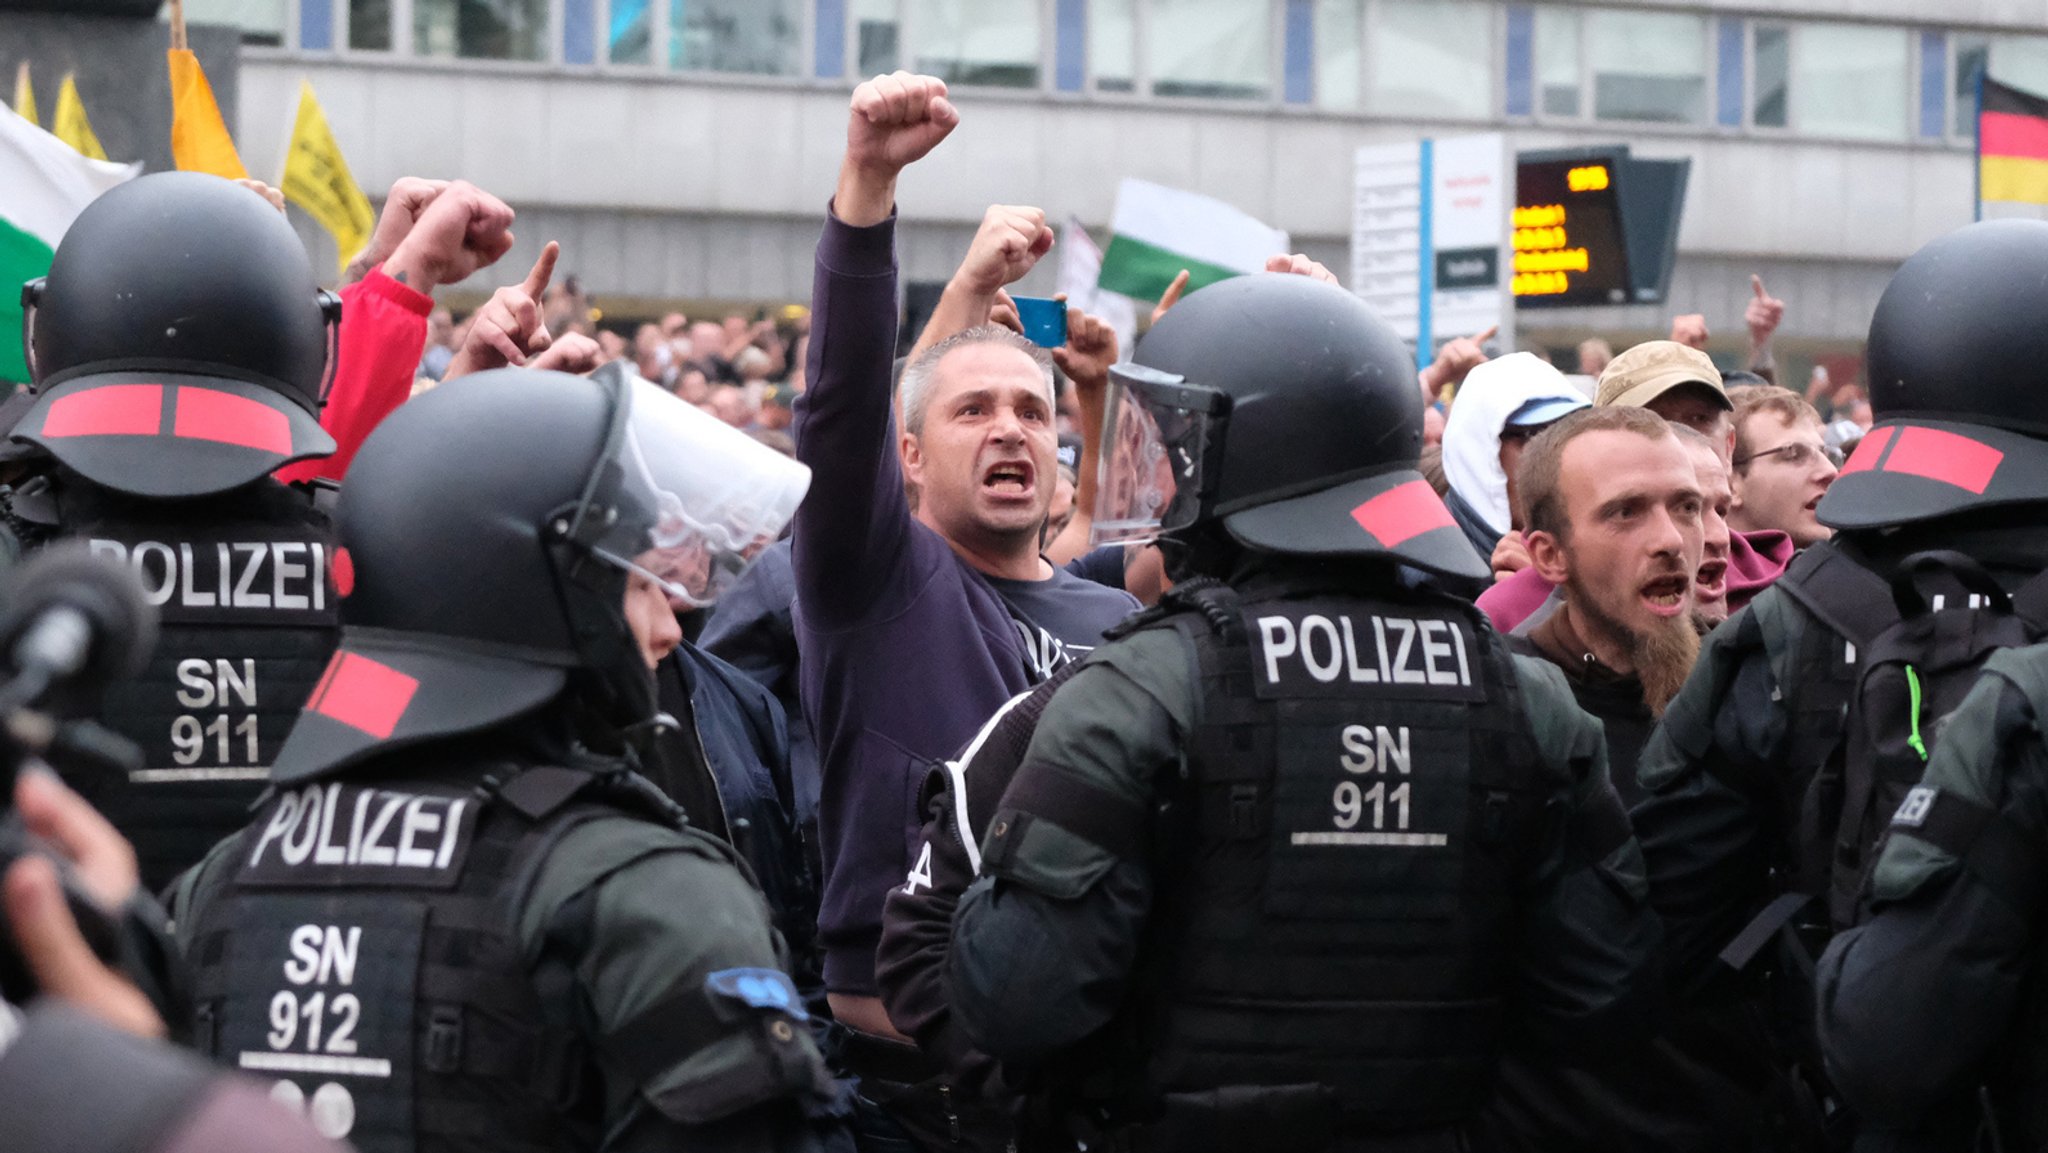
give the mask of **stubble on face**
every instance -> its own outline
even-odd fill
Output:
[[[1576,577],[1566,582],[1567,602],[1580,629],[1598,632],[1609,641],[1625,649],[1643,689],[1643,700],[1653,717],[1658,719],[1689,677],[1701,648],[1701,636],[1691,613],[1660,620],[1650,627],[1632,626],[1603,611],[1598,597]]]

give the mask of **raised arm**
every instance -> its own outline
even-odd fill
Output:
[[[276,473],[283,481],[342,480],[357,448],[381,420],[408,398],[425,339],[433,289],[458,282],[499,259],[511,245],[513,212],[503,201],[469,184],[403,178],[393,185],[369,247],[351,265],[345,289],[339,358],[320,419],[337,442],[337,452],[326,458],[296,463]]]
[[[796,518],[793,557],[800,598],[819,624],[854,621],[886,591],[903,553],[911,522],[892,433],[891,372],[897,323],[893,245],[895,187],[899,171],[937,146],[959,120],[940,80],[900,73],[862,83],[851,98],[846,155],[816,258],[811,336],[806,369],[809,387],[798,405],[794,428],[799,457],[814,472],[810,492]]]
[[[993,205],[987,210],[965,258],[944,289],[932,315],[909,355],[913,359],[952,334],[988,322],[1006,286],[1025,276],[1055,242],[1042,210],[1027,206]]]
[[[1054,565],[1064,565],[1088,552],[1096,498],[1109,368],[1119,359],[1118,337],[1108,324],[1077,309],[1069,309],[1068,343],[1051,354],[1072,383],[1079,412],[1082,449],[1077,465],[1073,516],[1057,538],[1048,544],[1045,555]]]

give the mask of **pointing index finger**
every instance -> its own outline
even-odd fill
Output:
[[[1499,331],[1499,325],[1497,324],[1470,338],[1476,344],[1483,345],[1497,335]]]
[[[560,249],[558,242],[550,241],[546,245],[522,286],[526,295],[537,301],[544,295],[551,279],[559,254]]]
[[[1768,299],[1768,295],[1759,275],[1753,274],[1751,278],[1754,296],[1759,300]]]
[[[1165,308],[1177,303],[1190,279],[1190,270],[1182,269],[1176,276],[1160,299],[1159,303],[1160,307]]]

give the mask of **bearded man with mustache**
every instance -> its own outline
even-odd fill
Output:
[[[1655,720],[1689,674],[1700,645],[1693,623],[1694,578],[1702,560],[1704,498],[1690,454],[1662,418],[1645,409],[1613,408],[1575,412],[1537,438],[1525,453],[1518,479],[1528,518],[1527,542],[1533,567],[1560,592],[1561,605],[1517,640],[1525,652],[1544,657],[1562,668],[1581,707],[1604,721],[1608,735],[1611,778],[1627,803],[1636,801],[1635,762]]]
[[[1717,605],[1698,603],[1707,539],[1713,535],[1720,568],[1704,567],[1711,603],[1725,571],[1729,535],[1715,512],[1727,482],[1705,478],[1685,435],[1650,409],[1618,406],[1589,409],[1566,417],[1532,441],[1521,460],[1517,488],[1524,503],[1531,566],[1559,590],[1556,610],[1518,629],[1510,644],[1560,667],[1579,705],[1604,722],[1613,785],[1631,806],[1642,797],[1635,766],[1657,719],[1689,676],[1700,649],[1699,615],[1714,616]],[[1681,1012],[1666,1020],[1662,1033],[1617,1055],[1575,1061],[1505,1062],[1493,1107],[1489,1147],[1516,1153],[1631,1153],[1638,1150],[1708,1153],[1754,1148],[1760,1111],[1749,1087],[1700,1054],[1731,1042],[1723,1023]],[[1711,443],[1702,443],[1707,458],[1720,468]]]

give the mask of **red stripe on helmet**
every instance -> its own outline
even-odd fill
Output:
[[[418,679],[358,654],[343,652],[338,654],[308,705],[310,710],[381,739],[389,739],[419,687]]]
[[[332,656],[307,700],[307,707],[312,707],[319,702],[326,691],[345,653],[337,650]]]
[[[1839,476],[1874,469],[1883,453],[1895,434],[1896,428],[1887,427],[1872,430],[1861,439],[1853,453],[1839,469]]]
[[[1384,547],[1393,548],[1418,535],[1454,525],[1450,512],[1426,481],[1414,480],[1397,486],[1362,503],[1351,511],[1352,518]]]
[[[1959,434],[1929,428],[1908,426],[1899,428],[1896,445],[1882,466],[1885,472],[1914,475],[1948,484],[1980,495],[1986,490],[2005,455],[2002,451]]]
[[[181,386],[178,390],[173,431],[175,436],[236,445],[284,456],[290,455],[292,447],[290,422],[283,412],[257,401],[222,391],[192,386]]]
[[[41,436],[53,438],[108,435],[156,435],[160,430],[163,386],[159,384],[102,385],[53,400],[44,417]]]

